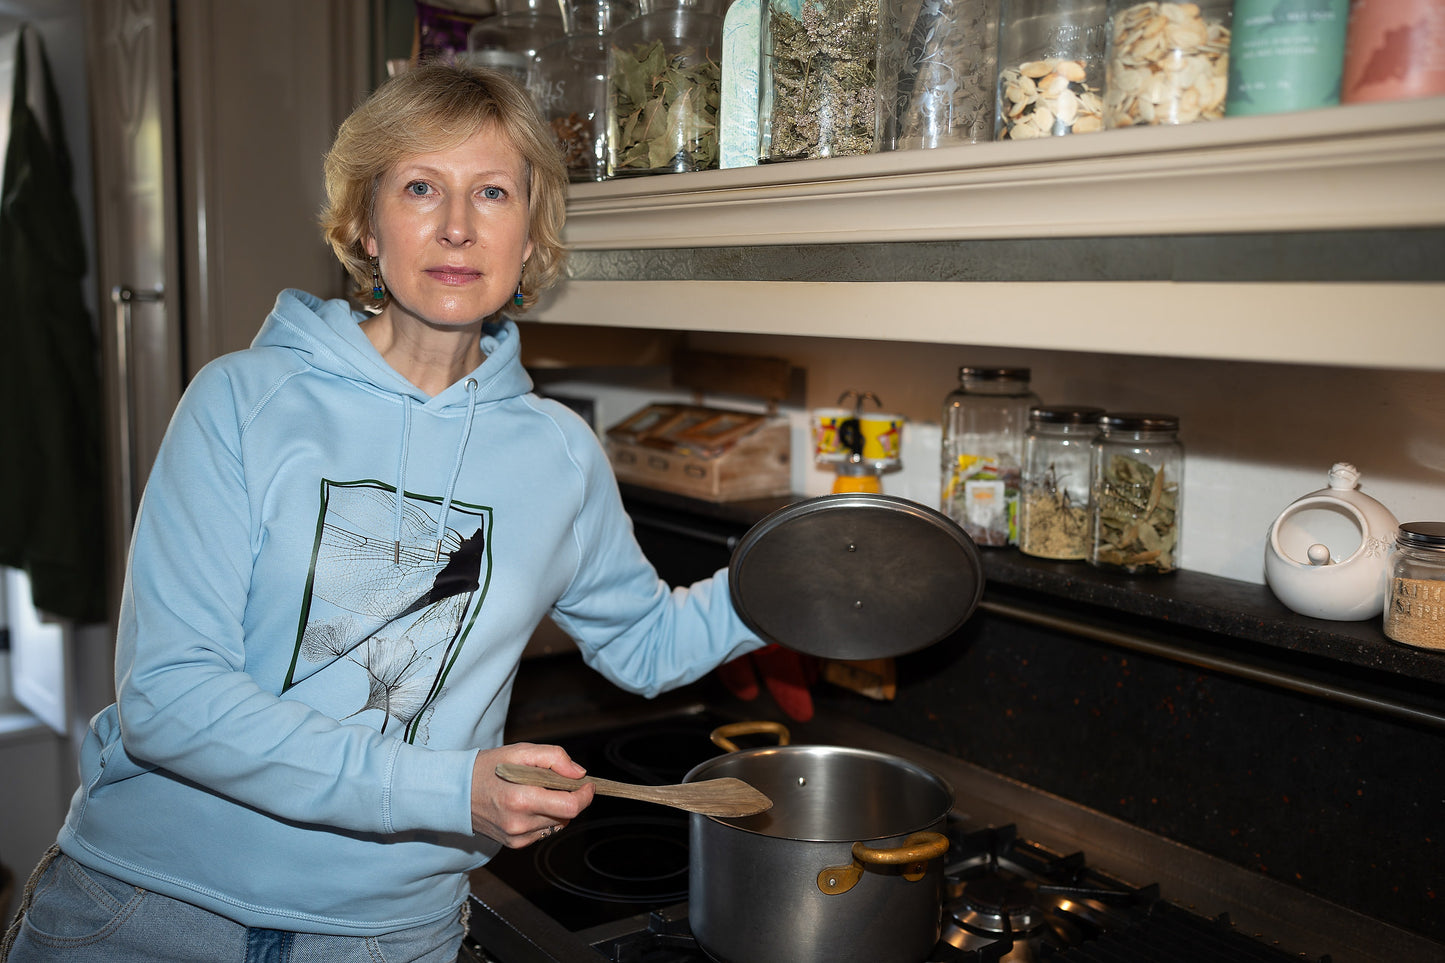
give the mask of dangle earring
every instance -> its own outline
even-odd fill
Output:
[[[372,298],[379,301],[383,299],[385,294],[379,270],[379,258],[375,257],[371,257],[370,262],[372,277]]]
[[[513,303],[515,307],[519,308],[523,307],[524,301],[524,296],[522,288],[522,281],[519,276],[518,286],[513,297]],[[524,260],[522,267],[525,272],[526,261]]]

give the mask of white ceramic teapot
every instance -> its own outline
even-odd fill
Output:
[[[1273,593],[1290,609],[1305,616],[1342,621],[1373,619],[1382,615],[1388,588],[1390,559],[1398,528],[1397,518],[1380,502],[1358,490],[1360,472],[1351,464],[1340,462],[1331,467],[1328,487],[1304,496],[1290,504],[1270,526],[1265,551],[1265,578]]]

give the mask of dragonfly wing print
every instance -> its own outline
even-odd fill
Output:
[[[399,549],[394,535],[399,514],[395,491],[376,483],[327,483],[302,627],[287,684],[292,685],[299,659],[324,667],[340,659],[365,673],[365,701],[350,716],[377,709],[383,732],[393,719],[407,726],[407,739],[416,740],[418,715],[435,704],[465,636],[466,614],[489,578],[488,509],[454,503],[438,544],[439,501],[408,494],[400,505],[401,536]]]

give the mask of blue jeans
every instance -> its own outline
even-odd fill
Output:
[[[386,935],[371,937],[334,936],[250,928],[195,906],[129,884],[79,864],[61,853],[31,880],[34,890],[6,963],[310,963],[455,963],[463,934],[460,914],[448,915],[440,921]]]

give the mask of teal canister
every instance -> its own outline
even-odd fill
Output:
[[[1244,116],[1289,112],[1331,106],[1339,104],[1350,0],[1235,0],[1226,116]]]

